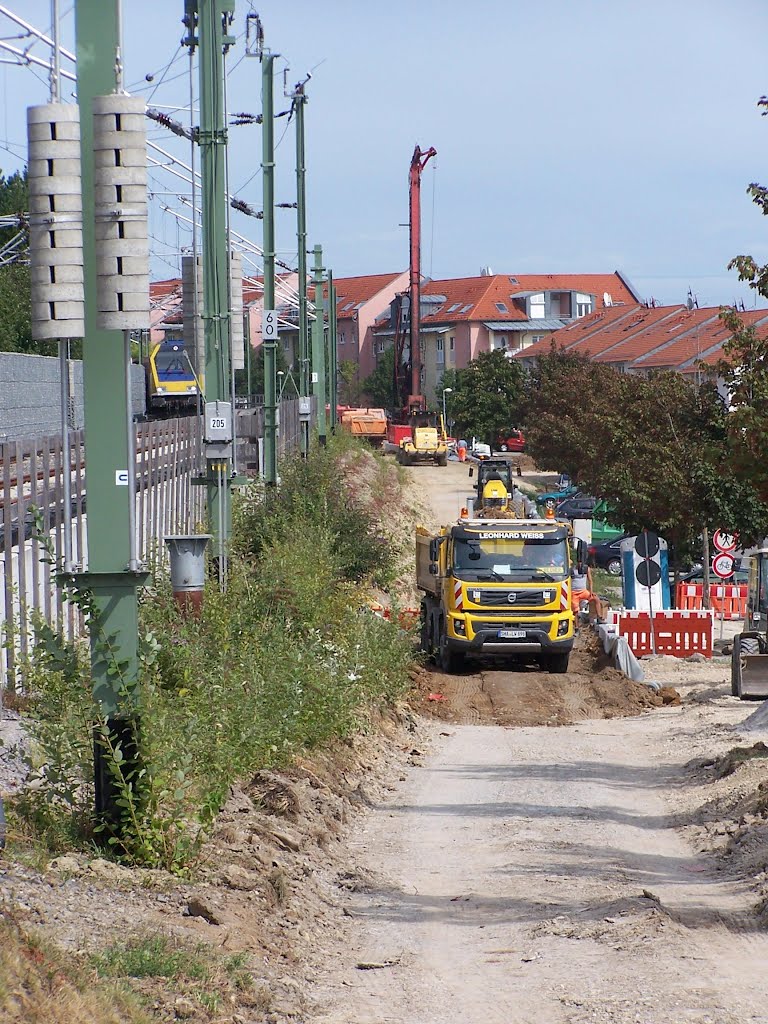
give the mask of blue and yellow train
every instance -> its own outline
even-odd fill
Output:
[[[196,374],[188,346],[182,341],[167,340],[155,345],[146,361],[147,410],[150,415],[169,416],[176,416],[194,412],[202,395],[202,382]]]

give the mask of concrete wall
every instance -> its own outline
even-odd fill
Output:
[[[0,356],[0,440],[42,436],[60,433],[60,384],[58,359],[49,357],[2,352]],[[82,428],[83,421],[82,362],[72,360],[72,393],[75,409],[75,428]],[[145,386],[144,367],[134,364],[132,368],[132,390],[135,415],[143,415],[145,408]]]

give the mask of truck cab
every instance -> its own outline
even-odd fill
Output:
[[[467,655],[476,655],[534,660],[552,673],[565,673],[574,640],[574,616],[571,604],[571,572],[574,561],[571,526],[551,520],[484,520],[461,518],[455,525],[442,528],[439,534],[417,532],[417,583],[423,594],[421,605],[422,647],[446,672],[458,669]]]

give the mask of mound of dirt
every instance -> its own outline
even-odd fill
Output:
[[[448,675],[431,666],[412,673],[417,690],[413,705],[422,713],[460,724],[495,724],[507,726],[564,726],[591,719],[601,719],[639,715],[651,708],[680,703],[679,694],[670,687],[662,693],[630,680],[609,665],[602,651],[590,635],[580,642],[571,657],[568,674],[552,675],[529,665],[501,668],[488,661],[468,662],[465,671],[459,674]]]

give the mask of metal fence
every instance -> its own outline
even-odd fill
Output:
[[[0,616],[4,642],[0,654],[0,678],[14,681],[17,658],[29,650],[32,617],[36,614],[70,638],[78,633],[80,625],[75,608],[63,602],[55,581],[55,569],[45,551],[49,546],[56,565],[63,561],[65,521],[64,475],[67,459],[60,436],[0,442],[0,565],[3,574],[0,589]],[[163,538],[168,534],[193,532],[206,518],[206,489],[192,482],[204,469],[200,419],[188,417],[136,424],[136,523],[139,557],[151,567],[166,556]],[[87,496],[84,437],[82,430],[70,434],[69,470],[71,489],[70,529],[73,561],[78,565],[87,568]],[[257,475],[262,457],[263,409],[237,412],[237,472]],[[298,448],[300,435],[298,401],[280,403],[279,455],[283,457]]]

